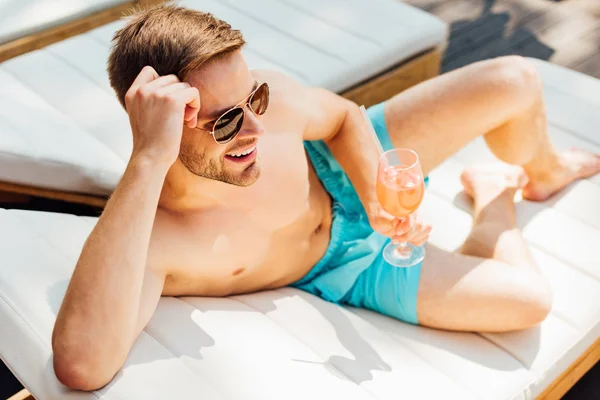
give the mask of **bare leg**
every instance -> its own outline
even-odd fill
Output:
[[[395,96],[386,103],[386,123],[395,146],[414,148],[419,154],[426,174],[475,138],[483,135],[492,152],[503,161],[523,166],[530,182],[523,192],[524,197],[533,200],[543,200],[576,179],[593,175],[600,172],[600,157],[585,151],[556,152],[550,142],[543,103],[541,82],[533,64],[520,57],[512,56],[476,63],[425,82]]]
[[[516,191],[523,188],[529,180],[521,167],[500,163],[466,169],[460,177],[466,192],[473,200],[473,229],[460,250],[462,254],[494,259],[515,266],[537,269],[530,255],[525,242],[516,224],[514,198]]]
[[[385,115],[392,142],[395,146],[413,148],[419,153],[424,172],[429,172],[472,140],[483,135],[492,152],[502,161],[522,166],[529,180],[523,190],[524,197],[534,200],[543,200],[576,179],[600,173],[600,159],[596,155],[583,151],[557,153],[551,144],[547,132],[540,80],[532,64],[521,57],[505,57],[474,64],[423,83],[396,96],[386,103]],[[421,274],[417,305],[418,320],[421,324],[441,329],[483,331],[508,331],[536,325],[547,316],[551,305],[551,294],[547,283],[538,271],[516,226],[512,196],[525,183],[520,172],[499,163],[496,171],[467,170],[462,179],[466,190],[474,199],[474,226],[460,253],[451,253],[429,245]]]
[[[504,164],[498,164],[482,168],[467,169],[461,178],[466,192],[474,198],[474,226],[460,253],[450,253],[429,245],[427,256],[423,264],[417,302],[419,324],[442,329],[476,331],[508,331],[530,327],[540,323],[547,315],[551,306],[551,293],[547,283],[538,271],[527,249],[526,244],[516,226],[513,198],[516,191],[526,185],[527,179],[521,168]]]

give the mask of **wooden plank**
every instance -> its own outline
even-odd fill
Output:
[[[577,10],[577,11],[565,13],[560,13],[557,11],[549,12],[538,19],[545,21],[545,26],[536,26],[534,21],[527,27],[533,35],[534,39],[554,50],[553,61],[557,57],[559,53],[566,49],[570,51],[574,48],[580,47],[581,38],[598,28],[600,25],[600,20],[592,16]],[[522,48],[527,49],[527,44]]]
[[[537,400],[560,400],[568,390],[588,371],[600,360],[600,339],[597,339],[592,346],[591,346],[565,371],[539,396]]]
[[[25,389],[22,390],[9,398],[6,400],[35,400],[33,396]]]
[[[489,58],[510,54],[515,54],[549,60],[559,51],[564,48],[572,49],[577,43],[578,38],[595,29],[600,23],[596,18],[575,8],[558,7],[552,8],[537,6],[532,1],[526,8],[511,1],[501,2],[502,7],[494,7],[490,14],[481,16],[478,20],[467,22],[474,29],[465,32],[460,36],[451,40],[444,64],[444,70],[450,70],[482,59]],[[452,42],[467,43],[471,46],[457,46]],[[515,26],[511,31],[510,25]],[[504,12],[496,12],[504,9]]]
[[[30,196],[18,193],[5,192],[1,191],[0,192],[0,203],[19,204],[27,203],[31,200]]]
[[[450,0],[446,1],[424,0],[404,0],[409,4],[422,8],[451,24],[451,32],[450,41],[443,62],[442,70],[445,72],[481,60],[511,54],[515,54],[549,60],[558,64],[595,76],[600,76],[600,68],[597,64],[595,56],[600,52],[600,36],[593,31],[600,27],[600,3],[596,0],[572,0],[560,2],[553,2],[546,0],[494,0],[490,1],[472,0]]]
[[[552,58],[552,62],[565,66],[571,69],[577,70],[578,66],[594,55],[600,52],[600,24],[595,30],[588,33],[574,41],[571,46],[566,46],[562,49]]]
[[[0,62],[4,61],[22,54],[39,49],[72,36],[86,32],[92,29],[116,20],[127,14],[134,6],[147,7],[161,3],[163,0],[138,0],[125,4],[119,5],[109,9],[98,12],[84,18],[71,21],[59,26],[40,32],[29,35],[0,45]]]
[[[439,74],[442,49],[436,48],[418,56],[404,63],[395,69],[386,72],[379,76],[350,89],[342,94],[342,96],[360,105],[368,107],[386,100],[398,93]]]
[[[430,10],[431,13],[446,22],[451,23],[462,20],[471,20],[477,18],[483,14],[485,9],[485,4],[478,0],[451,0],[441,2],[435,7]],[[406,3],[413,4],[414,0],[410,1]]]
[[[600,3],[596,0],[570,0],[573,6],[577,7],[582,10],[586,11],[595,16],[600,17]]]
[[[450,43],[447,49],[444,61],[445,65],[451,64],[463,57],[467,57],[476,60],[482,59],[483,53],[493,52],[497,53],[500,48],[507,47],[506,27],[510,17],[506,14],[487,14],[475,20],[471,21],[460,21],[453,24]],[[461,66],[466,64],[463,62]]]
[[[108,200],[106,197],[67,192],[33,187],[4,182],[0,182],[0,192],[5,192],[45,198],[57,200],[103,208]]]
[[[582,63],[576,66],[576,69],[580,72],[585,73],[596,78],[600,78],[600,53],[596,53]]]

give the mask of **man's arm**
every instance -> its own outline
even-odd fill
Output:
[[[72,277],[54,327],[52,342],[55,372],[59,381],[72,388],[86,390],[96,389],[108,383],[123,364],[135,340],[154,312],[164,285],[165,272],[155,260],[148,260],[148,249],[162,186],[167,172],[178,156],[184,120],[194,126],[199,103],[198,90],[179,82],[175,76],[159,77],[151,67],[145,67],[127,93],[127,107],[134,137],[134,149],[131,159],[121,180],[98,222],[85,244]]]
[[[307,89],[307,104],[311,107],[308,111],[310,116],[304,138],[306,140],[323,140],[328,146],[336,159],[350,178],[366,211],[379,206],[376,196],[376,188],[378,164],[380,155],[358,106],[354,103],[324,89]]]
[[[353,185],[369,217],[369,221],[373,229],[397,241],[407,241],[415,245],[422,245],[427,239],[431,227],[415,221],[414,215],[409,218],[401,220],[390,215],[382,209],[376,195],[377,173],[380,155],[378,148],[371,135],[367,124],[358,106],[354,103],[324,89],[305,88],[296,83],[293,93],[299,93],[296,100],[303,104],[302,108],[308,117],[307,127],[304,133],[304,140],[323,140],[329,147],[333,155],[347,174]]]

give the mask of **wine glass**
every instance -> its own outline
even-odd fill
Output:
[[[377,183],[377,197],[383,209],[390,214],[398,218],[405,218],[417,210],[423,200],[424,192],[424,179],[421,168],[418,155],[415,151],[409,149],[397,148],[385,152],[380,158]],[[405,242],[397,245],[390,242],[383,250],[383,257],[389,264],[399,267],[409,267],[417,264],[423,260],[425,252],[424,248],[411,245]]]

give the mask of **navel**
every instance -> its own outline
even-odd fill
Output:
[[[235,276],[239,275],[245,271],[245,268],[242,267],[237,269],[231,274],[234,276]]]
[[[315,228],[314,233],[315,234],[316,234],[320,233],[323,227],[323,223],[321,223]]]

